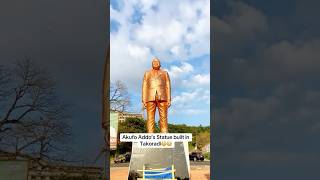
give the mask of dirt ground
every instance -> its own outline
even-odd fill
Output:
[[[210,166],[191,166],[191,176],[190,180],[210,180]],[[127,180],[128,172],[128,167],[111,167],[110,172],[110,179],[113,180]]]

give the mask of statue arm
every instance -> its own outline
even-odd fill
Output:
[[[171,85],[170,78],[168,72],[166,72],[166,90],[167,98],[168,106],[172,105],[171,104]]]
[[[147,72],[146,74],[145,72],[142,85],[142,102],[144,106],[145,107],[146,107],[147,97],[147,82],[146,78],[147,74],[146,76]]]

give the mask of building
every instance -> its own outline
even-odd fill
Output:
[[[43,167],[36,163],[32,163],[29,167],[28,176],[28,180],[42,180],[42,179],[46,180],[50,180],[57,177],[71,177],[75,178],[86,177],[89,179],[96,180],[102,180],[103,178],[103,169],[99,167],[74,166],[60,165],[50,165]]]
[[[110,150],[116,150],[118,142],[118,124],[126,121],[127,118],[136,118],[143,119],[143,115],[138,113],[134,113],[115,111],[110,111],[109,118],[110,116],[109,126],[110,124],[110,134],[109,132],[110,137],[108,138],[110,143],[109,144]]]
[[[141,113],[137,113],[123,112],[117,112],[118,114],[118,122],[125,122],[127,118],[138,118],[143,119],[143,115]]]
[[[210,153],[210,143],[209,143],[205,145],[202,149],[203,152]]]
[[[0,151],[0,166],[4,166],[0,168],[3,169],[5,168],[13,172],[9,172],[6,174],[13,174],[22,172],[26,172],[25,176],[27,176],[27,180],[50,180],[59,178],[64,177],[81,178],[81,177],[94,180],[103,180],[103,168],[99,167],[77,166],[58,164],[49,163],[45,161],[41,160],[40,161],[32,159],[27,156],[17,156],[17,154]],[[17,169],[22,165],[18,165],[25,161],[26,166],[22,169]],[[20,170],[16,172],[16,170]]]
[[[127,118],[138,118],[143,119],[143,115],[138,113],[132,113],[124,112],[119,114],[119,120],[118,118],[119,122],[123,122],[126,121]]]

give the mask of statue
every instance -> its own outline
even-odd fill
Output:
[[[169,141],[158,139],[160,144],[157,148],[145,146],[141,147],[142,141],[132,143],[132,150],[129,169],[128,179],[140,179],[155,177],[154,179],[163,179],[167,178],[174,179],[183,179],[185,180],[190,179],[190,167],[189,158],[188,141],[178,141],[180,140]],[[145,72],[142,84],[142,103],[147,112],[147,118],[146,125],[148,133],[154,133],[155,121],[155,115],[156,109],[158,109],[159,115],[159,125],[161,133],[168,133],[168,109],[171,104],[171,86],[168,72],[160,69],[160,63],[159,59],[155,58],[152,61],[152,69]],[[174,146],[170,147],[164,147],[169,143]],[[166,170],[170,169],[171,177]],[[171,134],[164,134],[164,136],[168,136]],[[151,138],[150,142],[153,142]]]
[[[146,124],[148,133],[153,133],[155,124],[155,114],[156,108],[158,108],[159,116],[159,125],[161,133],[168,133],[168,109],[171,104],[171,88],[170,79],[168,73],[160,68],[161,66],[159,59],[155,58],[152,61],[152,69],[146,72],[145,72],[142,85],[142,101],[143,105],[147,112],[147,120]]]

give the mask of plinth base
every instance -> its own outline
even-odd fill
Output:
[[[180,180],[189,180],[190,176],[190,166],[189,157],[188,142],[175,142],[174,148],[139,148],[138,143],[132,142],[132,150],[130,163],[128,180],[136,180],[143,177],[143,170],[150,170],[161,169],[173,166],[175,171],[174,178]]]

